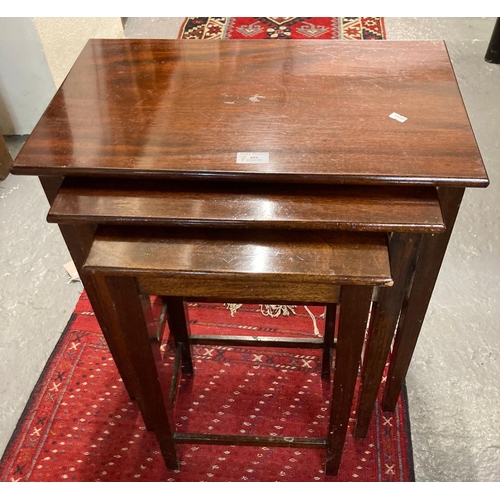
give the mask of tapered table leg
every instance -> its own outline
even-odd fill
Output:
[[[162,455],[168,468],[177,470],[178,462],[173,435],[175,429],[173,419],[173,411],[168,398],[168,388],[166,382],[158,371],[159,346],[158,342],[152,345],[140,296],[136,279],[132,277],[122,276],[108,276],[92,271],[87,273],[84,269],[83,273],[87,280],[93,284],[98,293],[103,305],[108,312],[107,317],[108,322],[106,330],[107,338],[112,338],[113,344],[121,344],[129,354],[133,369],[136,374],[144,410],[147,412],[151,426],[157,437]]]
[[[327,304],[326,309],[326,314],[324,330],[324,340],[322,358],[322,362],[321,377],[326,380],[330,379],[332,362],[332,353],[334,346],[335,325],[337,305],[335,304]]]
[[[365,350],[361,379],[360,394],[357,407],[357,420],[355,430],[355,438],[362,438],[366,437],[382,379],[385,366],[402,306],[414,271],[422,236],[415,233],[393,233],[389,242],[389,250],[391,266],[391,272],[394,282],[393,287],[380,287],[378,296],[377,304],[371,329]]]
[[[93,309],[96,318],[107,340],[108,346],[129,396],[133,400],[137,400],[140,407],[142,405],[138,383],[127,351],[119,344],[114,343],[114,337],[106,334],[107,323],[106,311],[102,306],[97,292],[93,284],[82,274],[82,267],[90,250],[97,226],[91,225],[80,225],[60,224],[59,228],[79,275]],[[49,203],[54,199],[62,182],[62,178],[54,177],[39,177]],[[152,429],[147,412],[143,411],[143,416],[147,430]]]
[[[447,247],[460,206],[464,192],[464,188],[439,188],[438,190],[442,213],[446,228],[446,232],[435,234],[427,234],[423,236],[420,253],[417,261],[411,289],[408,299],[403,307],[391,355],[387,380],[383,396],[383,411],[394,411],[397,404],[398,399],[418,338]]]
[[[167,321],[169,326],[170,334],[173,335],[176,345],[182,344],[182,361],[181,368],[183,373],[188,374],[192,374],[194,373],[191,350],[190,338],[190,330],[188,316],[187,306],[181,297],[173,297],[169,296],[164,298],[167,306]]]
[[[368,286],[342,286],[341,291],[339,318],[339,325],[335,357],[333,388],[330,402],[331,406],[329,428],[327,438],[327,452],[325,468],[326,475],[337,475],[339,470],[350,416],[361,356],[362,348],[370,310],[373,288]]]

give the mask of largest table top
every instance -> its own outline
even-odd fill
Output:
[[[217,178],[322,183],[408,183],[461,186],[486,186],[488,180],[443,41],[376,41],[252,40],[110,40],[90,39],[17,158],[12,171],[19,174],[55,175]],[[407,118],[403,123],[390,117],[394,111]],[[245,159],[237,153],[262,153]]]

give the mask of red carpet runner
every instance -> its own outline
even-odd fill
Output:
[[[181,471],[169,471],[165,467],[153,434],[146,431],[135,404],[129,400],[85,294],[83,294],[68,326],[61,338],[36,387],[0,464],[0,481],[215,481],[220,482],[235,481],[413,481],[411,442],[406,400],[402,398],[395,414],[384,413],[377,407],[368,436],[365,440],[354,440],[349,430],[339,477],[326,477],[323,471],[325,452],[321,450],[248,447],[179,445]],[[269,348],[212,347],[194,346],[196,376],[182,379],[177,403],[175,418],[178,431],[323,437],[326,433],[329,384],[321,381],[319,351],[279,351]],[[297,307],[294,315],[271,318],[262,315],[259,306],[244,305],[233,317],[223,305],[207,304],[191,304],[189,310],[193,334],[256,334],[291,336],[313,335],[312,319],[303,307]],[[172,368],[173,360],[171,348],[164,344],[166,370]],[[318,328],[322,331],[324,322],[320,317],[322,307],[310,308],[317,318]]]

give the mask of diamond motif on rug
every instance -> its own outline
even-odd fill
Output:
[[[339,18],[311,17],[239,17],[233,18],[211,17],[192,17],[185,20],[180,30],[179,38],[188,39],[336,39],[351,40],[374,39],[385,39],[385,29],[382,17],[343,17]]]

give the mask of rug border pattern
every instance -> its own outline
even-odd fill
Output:
[[[42,402],[45,394],[49,390],[49,386],[54,377],[51,374],[63,358],[59,359],[64,353],[68,343],[76,332],[72,327],[79,315],[90,313],[75,310],[54,349],[33,390],[0,462],[0,481],[11,481],[15,480],[30,481],[32,470],[27,471],[18,478],[13,479],[12,472],[17,460],[19,460],[21,449],[28,438],[27,434],[31,429],[30,415]],[[402,396],[396,412],[392,415],[398,432],[397,445],[398,449],[396,453],[398,462],[397,468],[398,474],[398,481],[415,481],[413,463],[413,454],[408,406],[407,388],[403,387]],[[380,423],[382,418],[387,419],[388,415],[383,413],[378,406],[374,416],[378,423],[377,428],[377,475],[378,481],[388,480],[384,475],[385,469],[388,465],[384,455],[384,446],[379,433],[383,431],[383,427]],[[401,450],[402,440],[399,432],[405,433],[405,447]],[[29,463],[31,467],[35,465],[37,452],[35,452]],[[78,354],[74,354],[76,359],[72,359],[71,368],[76,366]],[[49,420],[46,425],[45,434],[51,429]],[[45,436],[37,446],[42,446],[48,436]],[[72,374],[68,373],[66,380],[69,384]],[[55,402],[53,411],[57,410],[59,404]],[[86,295],[82,294],[81,300],[86,300]],[[400,426],[402,418],[405,426]],[[80,351],[86,346],[82,343]],[[16,445],[20,449],[15,449]]]
[[[332,18],[323,18],[330,21],[330,27],[332,31],[332,39],[347,40],[373,39],[382,40],[386,38],[385,22],[383,17],[336,17]],[[232,38],[235,28],[235,24],[239,18],[231,17],[212,17],[202,18],[186,17],[182,23],[178,35],[178,39],[202,38],[203,39],[219,39]],[[194,23],[198,24],[199,28],[203,27],[203,35],[200,37],[192,36]],[[210,28],[216,25],[221,28],[216,35],[206,35]],[[336,36],[333,35],[336,31]]]

